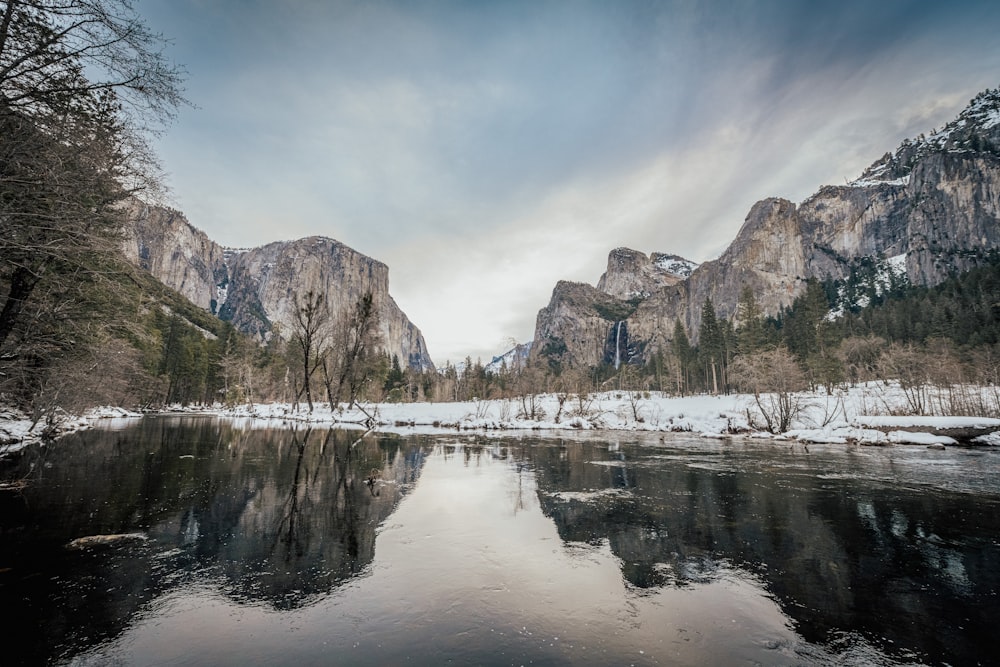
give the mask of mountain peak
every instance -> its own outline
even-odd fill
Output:
[[[123,248],[128,259],[200,307],[231,323],[243,332],[264,340],[275,334],[287,340],[294,330],[298,307],[296,296],[311,290],[324,298],[324,304],[335,318],[347,312],[365,292],[373,294],[378,315],[383,350],[400,358],[401,362],[417,370],[434,368],[421,333],[405,315],[389,294],[387,265],[328,237],[315,236],[289,241],[278,241],[254,248],[223,248],[194,227],[177,211],[135,204],[130,224],[126,227]]]
[[[943,152],[960,153],[974,153],[979,152],[1000,155],[1000,88],[984,90],[975,96],[956,118],[928,135],[922,134],[914,139],[905,139],[896,150],[885,154],[865,170],[859,178],[849,184],[853,186],[894,185],[906,185],[913,167],[918,161],[931,154]]]
[[[686,279],[698,265],[691,261],[677,255],[655,252],[649,257],[643,252],[621,247],[610,251],[606,271],[601,277],[597,285],[598,290],[620,299],[646,298],[663,287],[674,285]]]

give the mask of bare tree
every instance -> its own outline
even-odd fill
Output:
[[[7,280],[6,298],[0,311],[0,346],[9,338],[38,284],[47,278],[63,276],[71,280],[94,280],[114,257],[113,253],[123,220],[115,204],[125,196],[114,176],[117,160],[110,137],[93,134],[64,141],[41,132],[28,120],[0,107],[0,275]]]
[[[323,362],[328,335],[327,328],[329,316],[323,295],[309,290],[300,302],[298,294],[294,298],[295,310],[294,314],[295,318],[292,340],[297,351],[302,370],[302,386],[310,412],[314,410],[312,391],[312,377]]]
[[[114,207],[132,188],[152,183],[151,155],[142,138],[144,132],[162,126],[184,100],[180,87],[181,73],[163,54],[164,39],[147,28],[126,0],[7,0],[0,11],[0,136],[4,137],[0,149],[0,254],[9,286],[0,318],[0,346],[8,337],[38,282],[60,262],[92,273],[91,252],[121,224]]]
[[[538,365],[528,364],[517,377],[515,385],[515,390],[520,402],[519,418],[535,421],[542,421],[547,417],[541,402],[540,396],[535,393],[546,380],[546,371]]]
[[[54,362],[56,352],[64,358],[75,349],[80,353],[86,341],[98,346],[100,327],[93,327],[94,312],[107,316],[108,297],[130,272],[116,256],[123,219],[121,202],[139,188],[149,188],[157,181],[156,165],[143,137],[163,127],[183,101],[180,70],[165,60],[163,38],[149,31],[127,0],[9,0],[0,3],[0,357],[8,368],[44,370]],[[29,331],[42,313],[65,309],[69,316],[48,319],[51,344],[43,347]],[[91,308],[73,307],[88,302]]]
[[[805,389],[807,385],[805,374],[796,362],[794,357],[784,346],[775,349],[735,357],[732,364],[731,376],[739,390],[753,393],[756,406],[767,430],[773,433],[782,433],[788,430],[792,422],[800,413],[804,407],[800,398],[796,393]]]
[[[121,103],[120,115],[132,125],[144,130],[155,130],[171,119],[179,106],[185,104],[181,84],[184,72],[165,57],[166,38],[150,30],[135,10],[130,0],[6,0],[2,5],[0,20],[0,104],[44,123],[68,113],[86,112],[89,104],[103,94],[112,93]]]
[[[339,320],[329,354],[323,356],[321,362],[328,398],[332,406],[345,397],[351,406],[355,405],[362,390],[374,378],[377,365],[376,352],[382,342],[379,330],[379,318],[372,293],[367,291]]]
[[[850,383],[869,381],[876,377],[879,364],[879,358],[886,345],[886,341],[879,337],[870,335],[865,337],[852,336],[844,339],[836,352],[837,356],[846,369]]]
[[[645,421],[644,417],[640,414],[641,408],[641,400],[644,394],[649,394],[643,384],[643,379],[640,375],[637,368],[631,365],[623,365],[620,370],[617,376],[618,386],[620,391],[624,392],[632,413],[632,417],[636,422],[641,423]]]
[[[879,359],[879,367],[882,378],[899,380],[899,382],[907,403],[907,410],[912,414],[922,415],[927,414],[930,402],[929,389],[929,367],[926,350],[910,344],[893,343],[885,349]]]

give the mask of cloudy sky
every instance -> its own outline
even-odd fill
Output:
[[[168,54],[188,70],[187,94],[195,108],[185,109],[157,144],[177,206],[195,225],[226,246],[250,246],[316,234],[332,237],[390,266],[390,292],[424,334],[435,363],[490,356],[533,335],[534,319],[559,278],[597,283],[612,247],[675,253],[700,262],[716,257],[733,238],[753,202],[771,195],[801,201],[824,184],[844,183],[904,138],[938,127],[957,114],[977,91],[1000,86],[1000,2],[810,1],[529,1],[138,0],[137,8],[153,28],[174,40]]]

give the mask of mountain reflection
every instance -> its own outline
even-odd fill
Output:
[[[917,647],[926,655],[962,661],[970,633],[988,644],[993,620],[999,612],[1000,575],[994,565],[1000,561],[1000,519],[997,495],[981,497],[916,486],[876,484],[847,475],[826,475],[809,465],[763,465],[751,456],[741,457],[738,445],[713,457],[656,449],[573,443],[567,446],[530,449],[543,512],[555,522],[563,541],[597,543],[606,540],[621,563],[623,577],[637,589],[688,585],[712,579],[715,571],[737,566],[761,580],[808,641],[829,642],[850,631],[901,646]],[[808,461],[808,454],[789,454]]]
[[[23,603],[25,611],[14,624],[25,628],[25,637],[38,637],[37,627],[45,628],[45,642],[94,643],[116,635],[139,608],[178,586],[205,579],[237,601],[267,604],[277,609],[295,608],[326,594],[364,570],[373,559],[376,529],[419,477],[425,454],[420,440],[329,429],[243,429],[215,420],[192,418],[146,419],[122,431],[95,431],[64,439],[52,447],[29,449],[9,477],[27,477],[32,481],[21,495],[0,494],[4,566],[18,576],[6,578],[5,600]],[[79,536],[138,533],[151,538],[79,551],[64,548]]]
[[[694,592],[722,577],[742,577],[765,590],[805,641],[832,647],[857,637],[905,659],[975,665],[992,639],[994,619],[1000,614],[1000,504],[995,485],[997,464],[972,455],[948,454],[960,491],[939,482],[950,473],[916,449],[894,455],[831,448],[827,456],[773,445],[608,442],[594,438],[364,435],[351,431],[301,428],[249,429],[211,418],[146,418],[120,431],[91,431],[46,447],[28,449],[17,463],[4,462],[4,478],[27,477],[30,483],[21,494],[0,493],[0,603],[21,612],[8,625],[10,636],[23,638],[12,650],[13,664],[67,660],[88,647],[100,647],[169,599],[181,599],[192,589],[220,592],[235,606],[310,611],[331,594],[348,595],[347,583],[374,570],[376,533],[423,476],[419,492],[399,515],[417,523],[405,530],[393,525],[380,549],[391,557],[415,535],[459,546],[437,553],[432,540],[420,560],[394,561],[389,569],[441,582],[441,589],[429,586],[426,603],[440,594],[447,610],[460,604],[462,596],[503,593],[489,586],[491,564],[527,559],[525,590],[546,590],[555,560],[529,561],[553,550],[505,540],[515,525],[552,522],[565,546],[600,545],[616,558],[629,595],[650,596],[674,587]],[[76,537],[134,533],[145,537],[81,550],[65,548]],[[472,581],[452,580],[439,562],[477,563]],[[380,610],[391,609],[401,589],[398,583],[380,594]],[[413,516],[414,505],[434,514],[434,520]],[[501,507],[505,524],[487,515]],[[977,461],[982,461],[983,482],[977,482]],[[471,624],[508,621],[486,617]],[[492,551],[510,546],[504,558]]]
[[[355,431],[302,429],[243,432],[219,444],[223,456],[212,457],[196,478],[184,505],[150,527],[150,533],[159,542],[191,547],[198,561],[217,566],[226,578],[230,595],[250,601],[265,600],[276,608],[285,609],[301,605],[314,595],[322,595],[363,570],[374,558],[375,529],[391,512],[408,486],[417,479],[424,456],[418,445],[402,446],[399,438],[367,436],[359,439]]]

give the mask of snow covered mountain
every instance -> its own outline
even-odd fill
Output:
[[[913,139],[904,140],[895,151],[887,153],[865,170],[860,178],[849,184],[862,187],[884,183],[905,185],[916,164],[934,154],[944,152],[960,154],[972,152],[1000,152],[1000,88],[980,92],[959,115],[940,129]]]
[[[990,252],[1000,249],[1000,88],[978,94],[955,120],[929,135],[906,141],[871,165],[858,179],[844,186],[824,186],[799,205],[778,197],[760,200],[751,209],[735,239],[719,258],[694,267],[685,278],[683,267],[660,274],[655,256],[619,248],[610,253],[608,269],[597,286],[561,281],[554,288],[550,304],[538,312],[532,354],[559,360],[564,365],[589,366],[611,362],[626,349],[628,362],[640,363],[671,342],[676,319],[696,343],[703,305],[709,298],[721,318],[734,318],[741,290],[750,288],[766,314],[776,314],[804,291],[808,278],[846,279],[858,266],[895,259],[894,277],[920,285],[935,285],[952,273],[972,269]]]
[[[500,373],[503,369],[512,370],[521,368],[526,365],[529,358],[532,345],[531,341],[526,343],[518,344],[514,347],[501,355],[494,356],[492,360],[485,366],[486,371],[492,373]]]
[[[697,264],[676,255],[671,255],[654,252],[651,256],[628,248],[617,248],[609,254],[607,269],[596,284],[598,290],[621,299],[645,298],[662,287],[676,284],[690,276]]]

